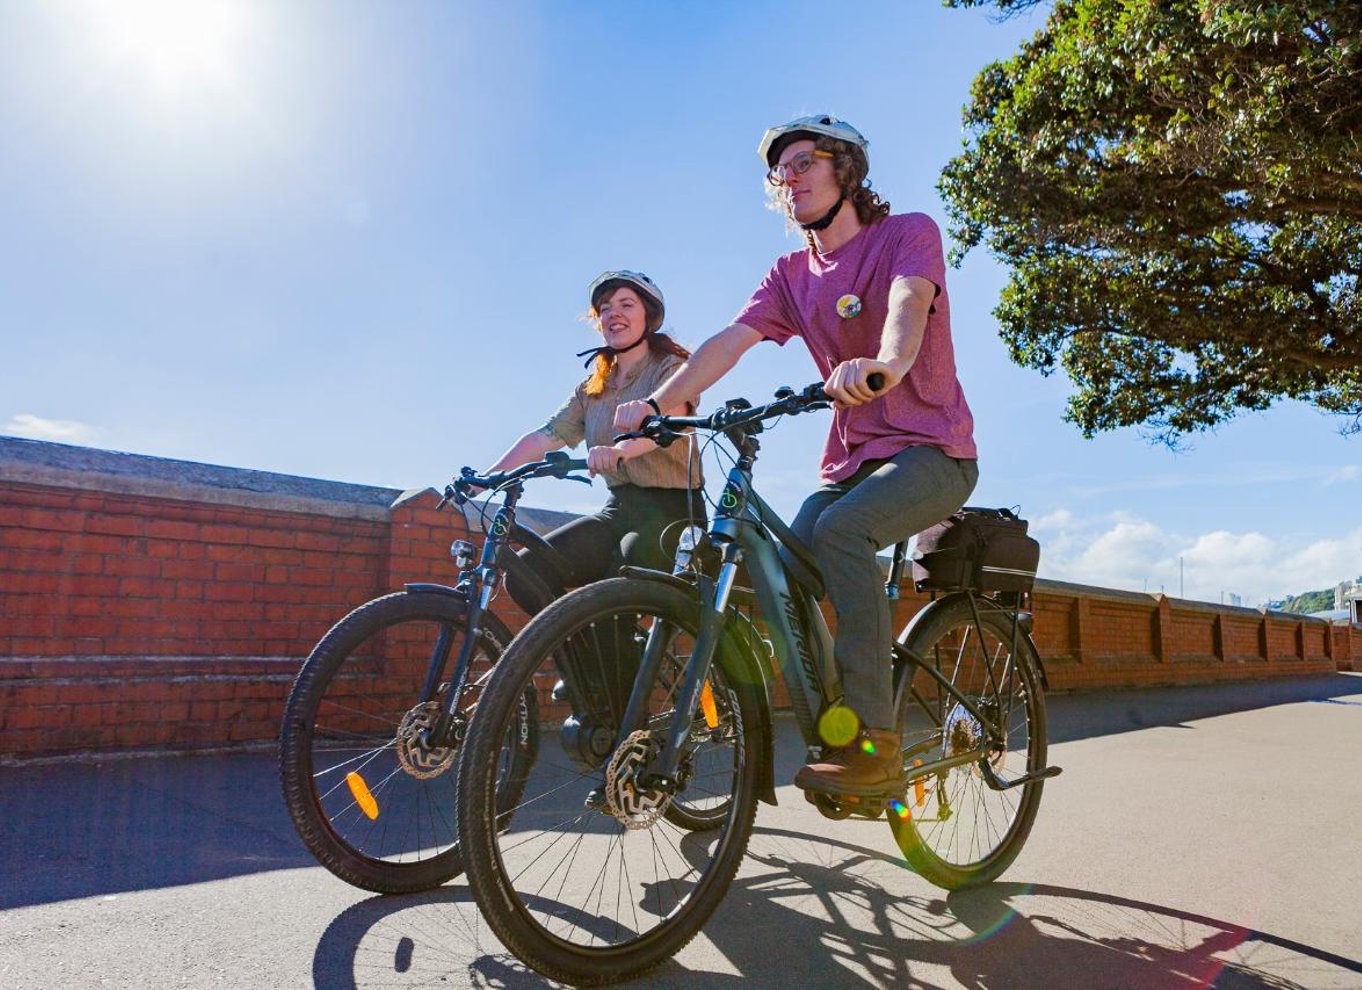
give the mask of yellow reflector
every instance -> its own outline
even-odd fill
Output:
[[[855,738],[860,728],[859,720],[854,711],[848,707],[837,705],[825,711],[819,718],[818,729],[822,741],[829,746],[838,747],[847,745]]]
[[[915,803],[918,808],[921,808],[925,802],[925,783],[923,778],[919,777],[913,782]],[[913,760],[913,767],[921,765],[922,760]]]
[[[700,702],[706,725],[712,729],[718,727],[718,714],[710,682],[706,679],[702,687],[702,692]]]
[[[361,776],[356,772],[349,772],[346,777],[347,784],[357,804],[369,819],[374,820],[378,817],[379,811],[377,802]]]

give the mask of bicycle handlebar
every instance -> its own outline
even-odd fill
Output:
[[[513,482],[529,478],[548,477],[568,478],[590,483],[587,478],[570,478],[570,472],[587,469],[586,459],[571,458],[561,452],[550,452],[543,460],[527,463],[510,470],[486,475],[478,475],[473,468],[466,466],[461,469],[459,477],[446,486],[442,502],[451,500],[461,504],[469,500],[471,488],[494,490]]]
[[[815,382],[798,391],[785,387],[777,390],[774,401],[754,408],[744,399],[730,400],[723,408],[703,417],[654,415],[644,418],[638,430],[616,436],[614,442],[640,438],[650,439],[663,447],[679,438],[680,430],[695,429],[719,432],[762,420],[827,408],[832,400],[826,393],[821,382]],[[867,377],[867,385],[877,393],[883,386],[883,374],[873,373]]]

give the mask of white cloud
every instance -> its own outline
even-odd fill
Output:
[[[1295,547],[1257,531],[1235,533],[1223,529],[1199,534],[1177,533],[1126,512],[1084,517],[1063,508],[1042,518],[1035,528],[1042,545],[1041,577],[1127,590],[1157,592],[1216,603],[1234,593],[1253,606],[1300,592],[1329,588],[1362,572],[1362,526]]]
[[[74,444],[91,444],[97,441],[98,432],[86,424],[75,421],[45,419],[30,413],[20,413],[15,415],[6,423],[0,426],[0,434],[42,440]]]

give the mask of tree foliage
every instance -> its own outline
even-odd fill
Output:
[[[961,255],[981,242],[1011,268],[996,316],[1014,361],[1048,374],[1062,367],[1076,386],[1066,416],[1087,434],[1138,424],[1167,442],[1288,396],[1350,418],[1345,429],[1357,431],[1362,411],[1362,6],[1357,0],[1272,2],[1245,0],[1057,0],[1044,26],[1012,58],[986,66],[973,85],[964,151],[945,168],[940,183]],[[946,0],[951,6],[993,6],[1004,16],[1035,5],[1038,0]]]
[[[1309,614],[1317,612],[1333,610],[1335,602],[1335,597],[1332,588],[1318,591],[1312,591],[1289,597],[1282,603],[1278,610],[1289,613],[1298,614]]]

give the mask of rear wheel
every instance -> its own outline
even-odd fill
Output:
[[[757,754],[762,752],[759,713],[722,655],[716,656],[709,679],[713,708],[704,699],[695,713],[675,795],[650,786],[646,769],[665,737],[698,628],[699,608],[694,598],[678,588],[651,581],[611,579],[572,592],[535,617],[511,644],[492,678],[472,724],[461,764],[460,819],[470,887],[492,931],[521,960],[549,977],[587,986],[633,977],[670,957],[694,937],[723,897],[745,851],[755,817]],[[573,712],[563,704],[551,716],[565,726],[555,742],[546,732],[518,805],[499,818],[493,811],[490,759],[519,698],[534,688],[543,702],[559,673],[591,666],[604,653],[640,658],[650,637],[664,651],[643,727],[621,742],[609,712]],[[588,729],[607,740],[600,748],[583,741]]]
[[[908,786],[904,800],[891,805],[887,815],[896,840],[911,866],[933,884],[952,890],[995,880],[1015,859],[1029,835],[1041,797],[1044,781],[1034,780],[1012,789],[996,790],[987,783],[983,764],[1004,782],[1046,767],[1047,742],[1044,697],[1031,638],[1018,629],[1014,644],[1012,614],[978,598],[980,625],[975,625],[968,598],[963,597],[934,606],[912,627],[906,647],[938,672],[1004,733],[990,745],[987,728],[924,670],[903,667],[913,678],[899,693],[898,726],[903,735]],[[927,775],[915,774],[917,766],[983,749],[981,759]]]
[[[447,682],[467,633],[465,601],[459,596],[428,592],[400,592],[364,604],[339,621],[314,649],[298,675],[287,702],[281,736],[280,767],[285,801],[300,838],[322,865],[354,886],[382,893],[405,893],[435,888],[463,871],[456,819],[456,758],[464,737],[468,715],[510,635],[494,616],[484,616],[454,724],[445,738],[432,745],[426,737],[453,687]],[[536,698],[522,697],[514,731],[496,753],[503,800],[513,801],[537,743]],[[422,691],[432,661],[443,665],[436,697],[423,700]]]

